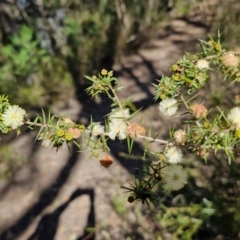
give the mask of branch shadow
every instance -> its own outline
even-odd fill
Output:
[[[87,228],[96,226],[95,225],[94,202],[94,190],[92,189],[77,189],[68,200],[54,211],[54,212],[44,215],[40,221],[37,228],[33,234],[27,239],[30,240],[53,240],[56,233],[59,221],[59,219],[62,213],[68,206],[73,200],[81,196],[82,195],[89,195],[90,200],[90,204],[91,204],[86,226],[84,233],[80,238],[80,239],[87,236],[88,235]],[[95,239],[93,234],[91,239]]]
[[[70,174],[72,169],[76,163],[79,157],[79,153],[77,151],[77,147],[73,146],[73,154],[69,159],[67,163],[62,169],[60,173],[55,182],[47,189],[43,192],[39,198],[39,201],[31,207],[29,209],[17,222],[7,229],[0,235],[0,239],[3,240],[11,240],[15,239],[31,224],[32,220],[38,216],[48,205],[52,203],[61,188],[67,180]]]

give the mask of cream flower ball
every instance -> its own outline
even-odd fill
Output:
[[[185,170],[179,165],[170,165],[172,166],[168,166],[162,169],[162,173],[163,181],[166,185],[169,188],[175,191],[181,189],[187,182],[187,174]]]
[[[16,105],[12,105],[14,106],[9,106],[5,112],[2,115],[3,124],[12,128],[12,129],[16,129],[20,127],[24,122],[24,118],[26,115],[26,111],[18,106]]]
[[[234,108],[230,110],[229,114],[227,115],[227,119],[234,125],[236,129],[239,129],[240,127],[240,107],[234,107]]]
[[[177,100],[176,100],[172,98],[173,99],[165,99],[160,102],[159,106],[159,110],[166,116],[171,116],[176,113],[176,112],[178,108],[177,104]]]
[[[173,146],[174,147],[167,147],[165,154],[166,157],[169,163],[174,164],[180,163],[182,160],[183,155],[181,149],[177,147]]]
[[[208,69],[209,67],[209,62],[207,60],[201,59],[202,60],[198,60],[196,64],[196,66],[199,70]]]

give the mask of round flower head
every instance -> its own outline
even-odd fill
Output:
[[[95,136],[99,135],[103,133],[104,133],[104,126],[100,126],[102,125],[99,123],[93,123],[95,122],[92,123],[93,127],[90,126],[87,128],[92,130],[92,135]]]
[[[109,124],[109,130],[110,130],[108,134],[108,137],[109,135],[110,139],[115,140],[115,138],[118,134],[118,138],[121,140],[125,139],[127,136],[127,132],[126,134],[127,127],[126,123],[122,120],[120,120],[114,119],[116,120],[112,120]]]
[[[187,182],[187,174],[181,166],[177,165],[172,165],[162,169],[162,173],[163,181],[166,185],[168,187],[173,190],[178,190],[182,188]]]
[[[231,53],[226,53],[228,54],[224,54],[221,58],[222,64],[226,66],[227,67],[237,67],[239,63],[239,58],[233,54]]]
[[[177,109],[178,109],[177,102],[175,99],[165,99],[161,101],[159,105],[159,108],[162,113],[167,116],[170,116],[176,113]]]
[[[78,138],[81,136],[81,131],[77,128],[69,128],[67,132],[66,131],[66,135],[68,133],[72,134],[73,138],[77,139]]]
[[[202,60],[198,60],[196,64],[196,66],[199,70],[208,69],[209,67],[209,62],[207,60],[201,59]]]
[[[175,131],[173,136],[176,143],[183,145],[184,145],[187,140],[187,135],[185,131],[181,129],[180,129],[176,131]]]
[[[24,116],[25,118],[26,114],[25,110],[16,105],[12,105],[14,106],[9,106],[6,111],[2,114],[3,124],[12,128],[12,129],[16,129],[22,125],[23,125],[24,121]]]
[[[204,105],[200,104],[194,104],[194,105],[190,107],[191,112],[194,117],[198,119],[204,117],[206,117],[207,113],[207,110]]]
[[[135,123],[131,123],[131,125],[130,123],[126,130],[127,131],[127,135],[131,137],[136,137],[138,135],[145,135],[146,131],[144,127],[139,124]]]
[[[227,116],[228,120],[234,125],[236,129],[239,129],[240,127],[240,107],[234,107],[234,108],[230,110],[229,114]]]
[[[165,155],[169,163],[175,164],[181,162],[183,155],[181,149],[177,147],[173,146],[174,147],[168,147],[165,153]]]

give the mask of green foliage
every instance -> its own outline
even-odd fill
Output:
[[[47,146],[52,146],[52,147],[57,149],[58,150],[65,142],[68,146],[68,144],[73,143],[77,145],[80,148],[79,144],[77,143],[75,139],[80,137],[81,133],[86,129],[83,125],[76,124],[72,122],[70,118],[64,117],[58,117],[57,115],[53,115],[49,112],[47,117],[44,111],[42,109],[42,116],[37,116],[35,120],[31,123],[29,125],[31,129],[35,126],[40,126],[40,129],[37,135],[36,139],[38,140],[42,140],[44,146],[49,147]]]
[[[43,1],[43,11],[38,5],[35,12],[29,11],[23,7],[24,16],[15,5],[7,5],[15,12],[16,16],[11,16],[22,21],[16,21],[17,34],[7,34],[7,41],[2,42],[2,47],[0,53],[0,94],[4,93],[8,95],[12,100],[15,103],[31,107],[39,107],[50,106],[54,101],[65,99],[70,95],[65,92],[71,92],[72,84],[73,79],[77,88],[76,92],[80,91],[81,85],[86,81],[80,77],[90,72],[94,72],[104,64],[109,66],[113,63],[114,59],[120,55],[126,47],[127,43],[134,42],[140,36],[148,33],[147,29],[154,28],[155,25],[166,16],[167,1],[159,1],[155,0],[147,1],[114,1],[105,0],[103,1],[72,1],[70,5],[57,1]],[[45,16],[44,7],[49,9],[48,15],[54,20],[54,24]],[[55,15],[56,10],[62,13],[61,20]],[[36,12],[38,12],[38,18],[36,18]],[[45,49],[39,47],[45,45]],[[24,25],[28,22],[28,26]],[[41,26],[42,23],[46,27]],[[39,39],[35,38],[39,35]]]
[[[59,95],[69,95],[67,94],[62,94],[63,89],[70,89],[71,83],[70,85],[71,78],[69,73],[65,72],[63,63],[47,53],[47,51],[39,47],[39,41],[34,39],[34,34],[32,29],[23,25],[18,34],[12,36],[9,44],[4,45],[0,52],[0,85],[1,93],[7,94],[12,100],[12,101],[25,106],[32,107],[46,106],[48,104],[52,102],[51,100],[59,98]]]
[[[107,1],[99,1],[99,4],[88,6],[87,3],[85,7],[83,3],[82,11],[75,9],[69,13],[65,20],[65,24],[63,32],[66,37],[68,41],[68,47],[69,51],[66,53],[71,57],[72,61],[74,61],[79,63],[76,70],[83,75],[92,70],[99,68],[101,59],[105,54],[108,37],[107,35],[110,27],[111,21],[114,21],[114,17],[112,14],[111,5],[113,4],[108,4]]]
[[[206,224],[210,217],[214,214],[215,210],[212,207],[212,203],[207,200],[208,199],[203,199],[203,202],[200,204],[192,204],[188,206],[170,207],[166,207],[164,213],[159,213],[157,217],[161,226],[165,228],[167,231],[172,233],[172,239],[178,239],[189,240],[193,239],[193,237],[201,227],[201,226]]]
[[[20,166],[24,159],[23,156],[19,155],[12,147],[8,146],[0,146],[0,179],[10,181],[14,178],[14,174],[18,166]]]
[[[3,124],[2,113],[4,113],[7,109],[10,104],[7,96],[3,95],[0,95],[0,131],[4,133],[7,133],[11,130]]]
[[[121,196],[117,195],[119,196],[115,196],[112,201],[114,205],[114,207],[119,214],[123,215],[127,213],[127,208],[124,202],[124,200]]]

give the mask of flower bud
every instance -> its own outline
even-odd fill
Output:
[[[108,73],[106,69],[102,69],[101,72],[101,74],[104,76],[108,74],[106,73]]]
[[[99,152],[95,150],[93,150],[92,155],[97,158],[99,157]]]
[[[181,71],[180,67],[176,64],[174,64],[173,66],[172,64],[171,70],[175,72],[176,71]]]
[[[239,140],[240,138],[240,129],[237,129],[235,133],[235,135]]]
[[[113,75],[113,71],[111,71],[107,73],[108,77],[112,77]]]
[[[128,202],[131,203],[135,201],[135,197],[133,196],[129,196],[128,198]]]
[[[190,107],[191,112],[194,117],[198,119],[206,116],[207,114],[207,110],[204,105],[200,104],[194,104],[194,105]]]
[[[112,157],[111,157],[108,155],[105,156],[101,159],[99,160],[101,165],[102,166],[106,168],[108,168],[111,164],[112,166],[113,161]]]
[[[185,131],[181,129],[180,129],[176,131],[175,131],[173,136],[176,143],[183,145],[184,145],[187,140],[187,135]]]
[[[235,56],[235,55],[231,53],[226,53],[228,54],[224,54],[221,58],[222,64],[226,66],[227,67],[237,67],[239,63],[239,58]]]
[[[198,150],[197,148],[196,154],[202,158],[205,159],[209,156],[209,150],[207,149],[203,149],[199,148]]]

